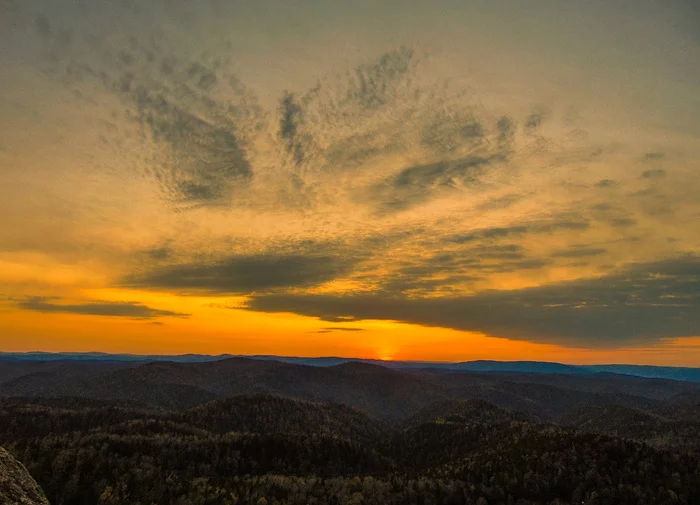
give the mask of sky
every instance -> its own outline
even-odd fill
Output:
[[[0,0],[0,350],[299,355],[454,361],[485,359],[700,366],[700,4],[694,0],[531,0],[338,1],[304,0],[151,0]]]

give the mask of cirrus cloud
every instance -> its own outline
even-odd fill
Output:
[[[69,304],[65,303],[54,303],[55,298],[36,296],[15,303],[17,307],[24,310],[46,313],[58,313],[95,316],[118,317],[138,319],[152,319],[160,317],[167,317],[188,318],[189,314],[153,308],[137,302],[121,302],[93,301]]]

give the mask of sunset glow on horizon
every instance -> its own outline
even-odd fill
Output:
[[[700,15],[692,1],[630,3],[538,1],[403,3],[384,2],[166,1],[22,2],[3,0],[0,11],[0,141],[0,351],[95,351],[143,354],[258,354],[353,357],[387,360],[462,361],[479,359],[700,366],[700,39],[696,30]]]

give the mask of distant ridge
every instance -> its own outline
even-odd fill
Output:
[[[32,352],[0,352],[0,360],[7,361],[119,361],[143,363],[157,361],[167,361],[187,363],[190,362],[204,362],[215,361],[235,356],[229,354],[215,355],[186,354],[180,355],[150,355],[128,354],[115,354],[100,352],[50,352],[34,351]]]
[[[549,362],[525,361],[504,361],[479,360],[474,361],[455,363],[447,366],[448,369],[467,371],[480,372],[491,372],[495,371],[504,372],[533,373],[541,373],[580,374],[595,373],[584,367],[580,366]]]
[[[11,362],[42,361],[89,361],[135,363],[162,362],[191,363],[204,363],[233,358],[245,358],[259,360],[272,360],[286,363],[322,367],[335,366],[351,362],[357,362],[382,366],[399,370],[418,370],[422,369],[441,370],[448,372],[463,372],[534,373],[574,375],[608,373],[643,377],[700,382],[700,368],[644,365],[612,364],[588,365],[574,365],[552,362],[479,360],[453,363],[447,362],[413,361],[387,361],[371,359],[334,357],[302,357],[267,355],[235,355],[231,354],[211,355],[195,354],[167,355],[114,354],[99,352],[69,352],[63,353],[41,352],[0,352],[0,361]]]

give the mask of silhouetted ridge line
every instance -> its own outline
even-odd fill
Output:
[[[153,362],[194,363],[201,363],[223,361],[233,359],[243,359],[261,361],[274,361],[283,363],[321,367],[337,366],[346,363],[365,363],[392,369],[407,370],[423,369],[474,372],[554,373],[573,375],[604,373],[700,382],[700,368],[617,364],[585,365],[572,365],[553,362],[480,360],[460,362],[400,361],[334,357],[303,357],[264,355],[233,355],[229,354],[213,355],[186,354],[182,355],[149,355],[90,353],[61,353],[30,352],[26,353],[0,353],[0,362],[112,362],[116,364],[133,364]]]

